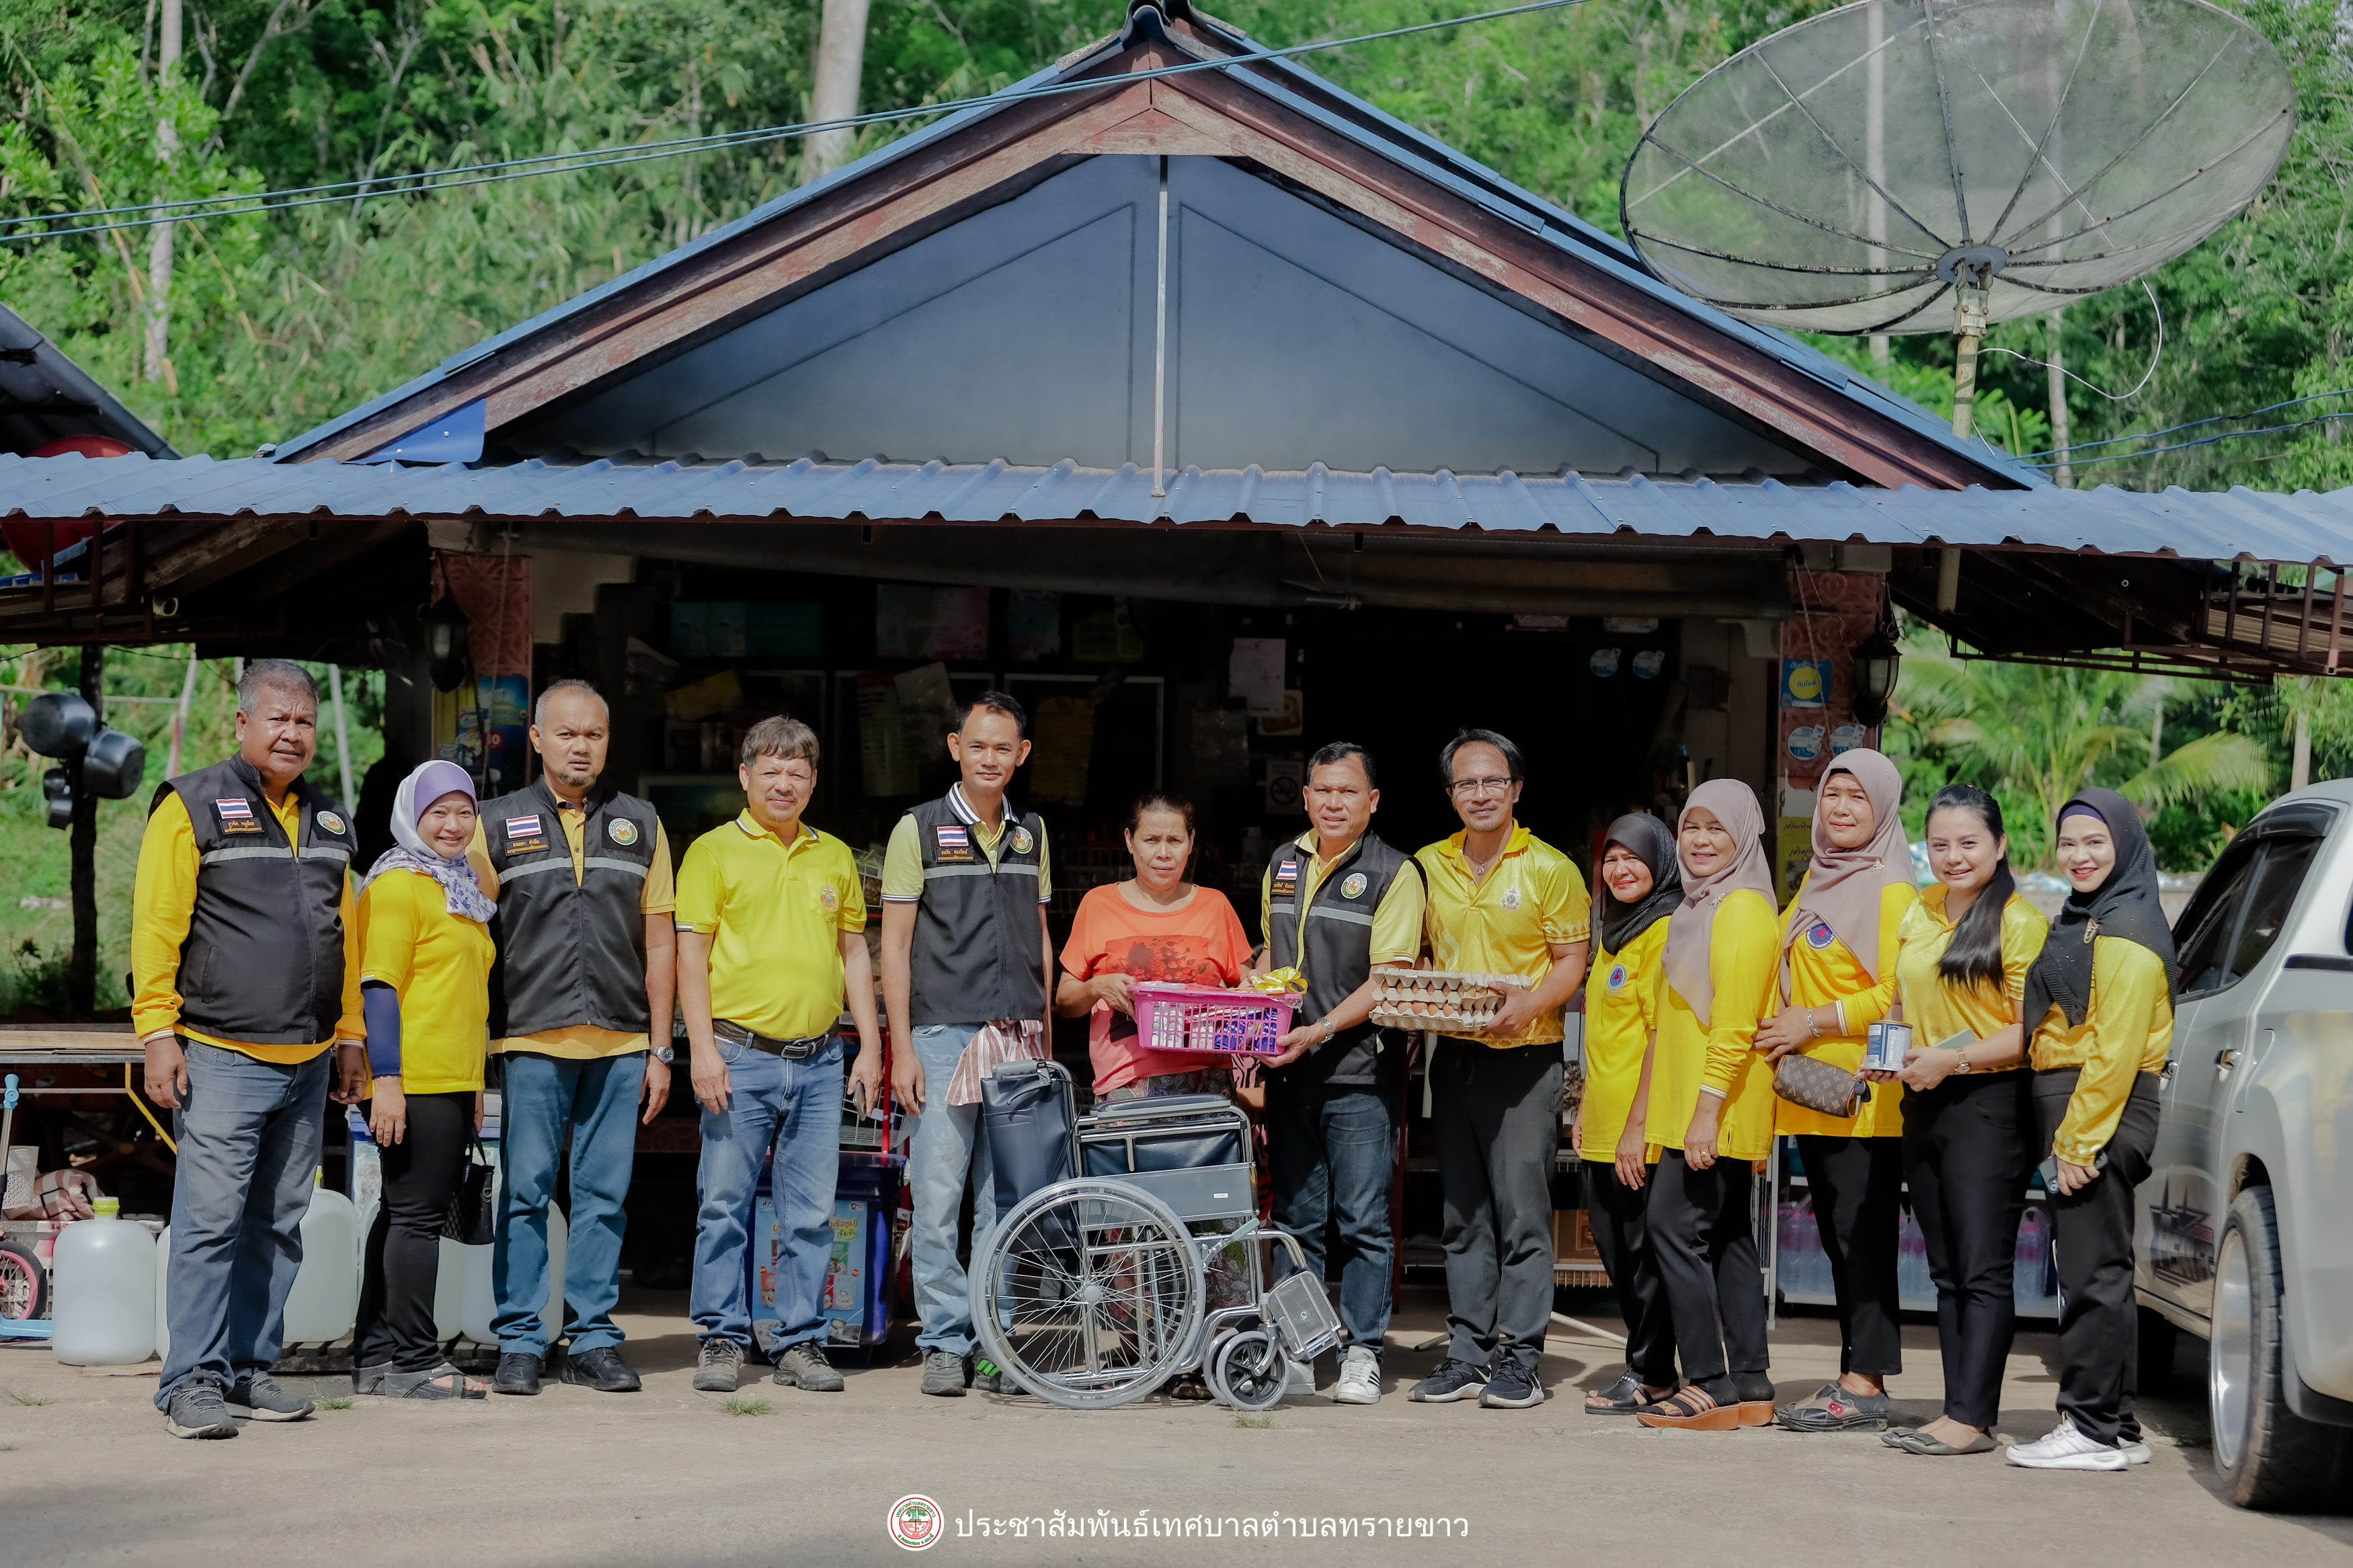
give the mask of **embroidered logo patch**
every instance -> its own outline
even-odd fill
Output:
[[[320,826],[330,832],[340,835],[345,831],[346,826],[344,819],[338,814],[332,811],[322,810],[317,814],[316,820]]]
[[[838,910],[840,896],[831,885],[825,885],[819,889],[818,898],[823,908],[829,911]]]
[[[1343,899],[1353,900],[1360,898],[1367,885],[1367,879],[1362,872],[1351,874],[1342,884],[1340,890]]]
[[[510,818],[506,824],[507,835],[511,844],[522,839],[540,837],[543,834],[541,819],[535,815]]]
[[[1300,872],[1300,864],[1296,859],[1287,858],[1278,865],[1273,879],[1271,891],[1275,898],[1287,898],[1295,894]]]
[[[1613,993],[1622,991],[1628,978],[1625,967],[1621,963],[1612,966],[1607,978],[1607,988]]]
[[[960,825],[944,824],[935,828],[936,858],[942,863],[969,863],[975,858],[967,829]]]
[[[625,818],[615,818],[608,821],[607,832],[610,841],[617,846],[626,847],[632,846],[638,840],[639,829],[635,823]]]
[[[1506,910],[1516,910],[1521,905],[1521,889],[1515,885],[1504,890],[1500,900],[1501,907]]]
[[[1817,921],[1806,934],[1809,944],[1816,950],[1826,950],[1836,939],[1834,931],[1824,921]]]
[[[214,801],[223,831],[230,833],[260,833],[262,829],[253,814],[248,802],[241,797],[227,797]]]
[[[1012,847],[1016,854],[1028,854],[1033,847],[1035,839],[1026,827],[1018,826],[1013,829]]]

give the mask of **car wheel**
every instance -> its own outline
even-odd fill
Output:
[[[2218,1249],[2209,1379],[2213,1460],[2228,1498],[2241,1507],[2291,1510],[2337,1497],[2353,1481],[2353,1430],[2316,1426],[2297,1417],[2286,1404],[2283,1353],[2282,1278],[2274,1194],[2266,1186],[2244,1190],[2231,1206]]]

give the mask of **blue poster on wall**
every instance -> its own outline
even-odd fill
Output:
[[[1781,667],[1780,704],[1783,708],[1824,706],[1831,685],[1831,662],[1827,660],[1783,658]]]

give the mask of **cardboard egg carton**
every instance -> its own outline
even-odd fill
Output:
[[[1525,988],[1527,983],[1519,976],[1420,970],[1386,969],[1374,972],[1379,986],[1371,1017],[1376,1025],[1411,1031],[1432,1030],[1459,1037],[1481,1035],[1500,1009],[1510,988]]]

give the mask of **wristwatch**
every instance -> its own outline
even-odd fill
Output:
[[[1336,1031],[1333,1021],[1328,1017],[1323,1021],[1323,1033],[1317,1043],[1318,1047],[1327,1044],[1331,1041]]]
[[[653,1048],[652,1054],[655,1060],[666,1066],[674,1064],[675,1059],[675,1050],[666,1044]]]
[[[1957,1075],[1965,1075],[1972,1072],[1972,1066],[1966,1055],[1965,1048],[1956,1047],[1955,1051],[1957,1061],[1952,1072]]]

